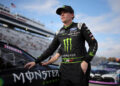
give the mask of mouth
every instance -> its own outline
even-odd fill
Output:
[[[66,18],[62,17],[61,20],[62,18],[62,20]]]

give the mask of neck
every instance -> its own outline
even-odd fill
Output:
[[[66,22],[65,21],[64,26],[68,26],[72,23],[72,19],[71,21]]]

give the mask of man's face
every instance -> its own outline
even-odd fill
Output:
[[[61,17],[61,21],[64,23],[71,21],[73,20],[71,19],[75,16],[73,15],[75,14],[67,12],[63,11],[62,10],[60,17]]]

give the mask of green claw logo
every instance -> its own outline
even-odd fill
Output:
[[[67,38],[63,40],[64,44],[64,50],[67,52],[72,50],[72,38]]]
[[[65,8],[65,4],[64,6],[61,8]]]
[[[90,52],[89,54],[90,56],[94,56],[93,52]]]
[[[53,79],[51,80],[43,81],[42,85],[46,85],[56,83],[57,82],[58,84],[59,80],[60,79]]]
[[[3,80],[4,79],[0,78],[0,86],[3,86]]]

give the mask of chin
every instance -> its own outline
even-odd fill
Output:
[[[61,22],[66,23],[66,21],[64,20]]]

